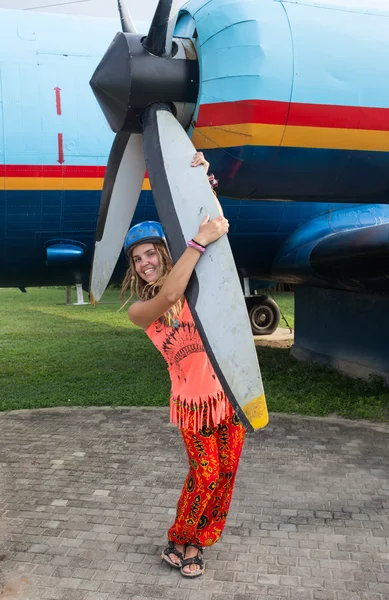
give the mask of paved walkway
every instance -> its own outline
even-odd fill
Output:
[[[253,336],[255,345],[267,346],[280,347],[290,347],[294,339],[294,331],[291,332],[290,329],[278,328],[273,334],[264,336]]]
[[[244,450],[228,524],[221,542],[206,551],[207,571],[204,577],[192,581],[183,579],[178,572],[161,563],[159,555],[187,467],[180,435],[168,423],[167,409],[62,409],[14,412],[0,415],[0,553],[4,548],[8,557],[0,564],[3,592],[0,599],[127,600],[175,599],[180,600],[272,600],[288,598],[295,600],[389,600],[389,425],[361,424],[343,421],[274,416],[266,430],[249,437]]]

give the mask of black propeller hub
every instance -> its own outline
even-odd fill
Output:
[[[193,51],[190,57],[180,57],[182,53],[178,53],[174,58],[155,56],[143,47],[144,36],[126,33],[118,33],[111,44],[92,77],[90,84],[111,128],[115,132],[142,133],[141,116],[145,108],[149,105],[156,102],[162,102],[174,105],[176,103],[197,103],[199,88],[199,72],[198,61],[193,59]]]

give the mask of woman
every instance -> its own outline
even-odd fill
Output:
[[[214,219],[204,218],[192,240],[187,242],[187,248],[176,264],[172,263],[160,223],[144,222],[131,228],[126,237],[125,248],[129,266],[122,288],[122,298],[128,288],[141,299],[128,309],[129,320],[143,328],[167,361],[172,384],[170,404],[171,422],[180,427],[189,460],[189,471],[178,503],[175,522],[168,532],[168,546],[160,556],[172,566],[179,568],[184,577],[196,577],[204,574],[203,548],[214,544],[220,537],[225,525],[244,439],[245,431],[227,399],[207,356],[184,296],[191,275],[205,248],[228,232],[228,222],[222,214]],[[202,153],[196,153],[191,166],[203,165],[207,172],[209,166]],[[210,184],[218,183],[210,176]]]

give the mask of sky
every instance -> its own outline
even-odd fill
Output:
[[[117,0],[0,0],[0,8],[8,8],[38,11],[85,15],[117,18]],[[158,2],[158,0],[126,0],[127,6],[134,21],[151,21],[153,15]],[[180,2],[184,5],[184,0]]]

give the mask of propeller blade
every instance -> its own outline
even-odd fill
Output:
[[[159,0],[150,28],[149,32],[143,43],[143,47],[155,56],[164,57],[170,57],[172,52],[172,42],[173,34],[177,19],[179,9],[182,4],[182,0]]]
[[[122,31],[125,33],[130,33],[137,34],[136,28],[127,7],[124,0],[118,0],[118,8],[120,16],[122,27]]]
[[[208,248],[198,263],[185,294],[194,319],[211,362],[229,400],[249,430],[263,427],[267,422],[267,412],[259,366],[241,286],[227,236],[223,236]],[[195,236],[199,225],[206,214],[213,218],[219,215],[219,210],[204,169],[190,167],[195,149],[185,131],[172,114],[168,104],[157,103],[148,106],[142,115],[144,151],[154,198],[158,213],[168,241],[173,260],[177,261],[186,248],[186,241]]]
[[[132,135],[120,132],[116,135],[109,158],[103,188],[96,233],[96,240],[90,286],[90,299],[92,303],[99,302],[109,282],[122,250],[124,240],[130,226],[140,194],[146,170],[142,145],[142,135],[136,134]]]

